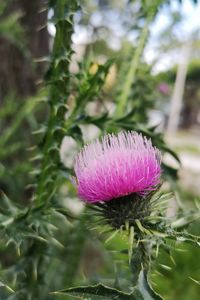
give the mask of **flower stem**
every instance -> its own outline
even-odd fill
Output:
[[[140,273],[143,270],[147,272],[148,272],[149,268],[150,260],[149,251],[148,247],[147,242],[140,242],[137,248],[133,249],[133,252],[131,260],[131,265],[130,263],[131,270],[133,277],[133,286],[137,286]]]
[[[38,179],[35,197],[36,205],[40,206],[45,203],[48,203],[50,198],[54,195],[57,188],[58,173],[60,162],[60,154],[59,152],[61,143],[66,133],[65,126],[65,114],[67,109],[66,104],[69,94],[70,78],[69,65],[72,52],[71,47],[71,36],[73,32],[73,15],[76,11],[78,6],[76,1],[62,0],[54,2],[54,11],[55,15],[54,17],[56,29],[56,33],[54,43],[49,70],[47,72],[45,80],[49,87],[50,85],[48,101],[50,110],[47,127],[47,130],[44,136],[41,149],[42,153],[41,170]],[[73,120],[69,123],[72,124]]]
[[[134,54],[130,63],[130,67],[127,73],[126,79],[125,77],[124,80],[124,84],[117,100],[117,105],[115,113],[115,117],[119,118],[120,117],[125,113],[126,108],[131,89],[132,84],[135,82],[136,77],[136,73],[140,63],[141,56],[143,52],[148,36],[150,23],[151,23],[154,17],[155,13],[156,12],[152,9],[149,14],[146,20],[146,22],[142,30],[136,50],[134,50]]]

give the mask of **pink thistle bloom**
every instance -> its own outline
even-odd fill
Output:
[[[169,93],[169,86],[165,83],[161,83],[158,88],[160,93],[165,94],[163,95],[168,95]]]
[[[138,193],[140,195],[144,195],[150,191],[156,189],[156,186],[160,183],[161,167],[161,155],[159,150],[153,146],[150,140],[135,132],[121,132],[117,135],[109,134],[100,139],[98,139],[92,143],[85,146],[75,158],[75,167],[74,167],[76,176],[78,193],[79,197],[89,203],[94,203],[103,201],[107,201],[134,193]]]

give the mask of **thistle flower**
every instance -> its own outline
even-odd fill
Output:
[[[143,195],[154,189],[159,184],[161,171],[160,164],[160,153],[158,149],[152,146],[152,142],[136,132],[122,132],[117,135],[107,135],[100,140],[98,140],[84,147],[77,156],[75,160],[75,170],[79,197],[87,202],[92,203],[103,201],[107,201],[134,193],[138,193],[139,195]]]
[[[161,156],[159,150],[153,146],[150,140],[135,132],[122,132],[116,135],[112,134],[105,135],[102,139],[98,139],[92,143],[85,146],[75,158],[75,171],[77,184],[78,196],[87,203],[98,206],[106,219],[113,227],[118,228],[125,224],[126,220],[140,219],[140,220],[149,214],[148,207],[150,202],[146,200],[149,196],[158,186],[160,182],[161,168]]]

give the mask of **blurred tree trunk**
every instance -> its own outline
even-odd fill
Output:
[[[23,30],[21,40],[16,44],[8,38],[0,33],[0,55],[1,59],[0,70],[0,102],[1,104],[5,95],[12,92],[22,99],[27,96],[34,95],[37,89],[37,82],[44,74],[45,64],[34,64],[33,60],[38,57],[47,56],[49,49],[49,39],[46,26],[42,27],[47,23],[47,10],[42,10],[45,5],[45,0],[35,0],[31,1],[25,0],[12,0],[14,1],[9,1],[7,6],[0,18],[0,22],[13,13],[18,12],[22,15],[19,21]],[[1,6],[6,0],[0,0]],[[19,46],[20,41],[22,46],[20,48]]]
[[[180,127],[184,129],[188,129],[192,127],[193,126],[198,124],[198,117],[200,110],[200,106],[199,87],[199,82],[200,80],[198,78],[197,82],[189,82],[186,84],[184,104],[182,112],[182,116],[180,124]]]
[[[182,52],[180,58],[180,62],[178,66],[175,83],[173,92],[170,105],[169,120],[168,119],[167,132],[169,134],[175,134],[178,128],[179,123],[180,119],[180,115],[182,106],[183,98],[184,91],[186,78],[188,65],[190,57],[191,51],[191,43],[190,41],[183,45]]]
[[[45,0],[0,0],[0,57],[1,61],[0,66],[0,108],[3,113],[7,106],[11,98],[13,110],[0,119],[0,141],[2,141],[6,134],[15,127],[16,119],[22,118],[20,126],[14,134],[0,148],[9,149],[18,145],[16,149],[1,157],[0,158],[2,165],[0,163],[0,187],[4,192],[17,201],[26,203],[32,192],[32,188],[24,189],[29,183],[30,175],[27,173],[31,165],[29,159],[29,154],[26,149],[34,143],[32,132],[36,120],[32,113],[22,116],[20,114],[20,109],[28,97],[36,94],[39,86],[38,83],[45,73],[46,65],[43,63],[34,63],[34,59],[48,55],[49,51],[49,36],[46,25],[47,23],[47,10],[44,9],[46,4]],[[44,114],[44,111],[38,111],[37,118],[39,113]],[[13,102],[17,101],[17,105]]]

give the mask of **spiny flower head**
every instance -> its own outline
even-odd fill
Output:
[[[135,132],[121,132],[117,135],[109,134],[100,139],[98,139],[92,143],[85,146],[75,158],[75,167],[74,167],[76,176],[78,193],[79,197],[88,203],[93,203],[110,201],[114,199],[133,194],[137,194],[143,196],[156,188],[160,182],[161,168],[161,157],[160,152],[156,147],[152,146],[151,140],[150,140]]]

